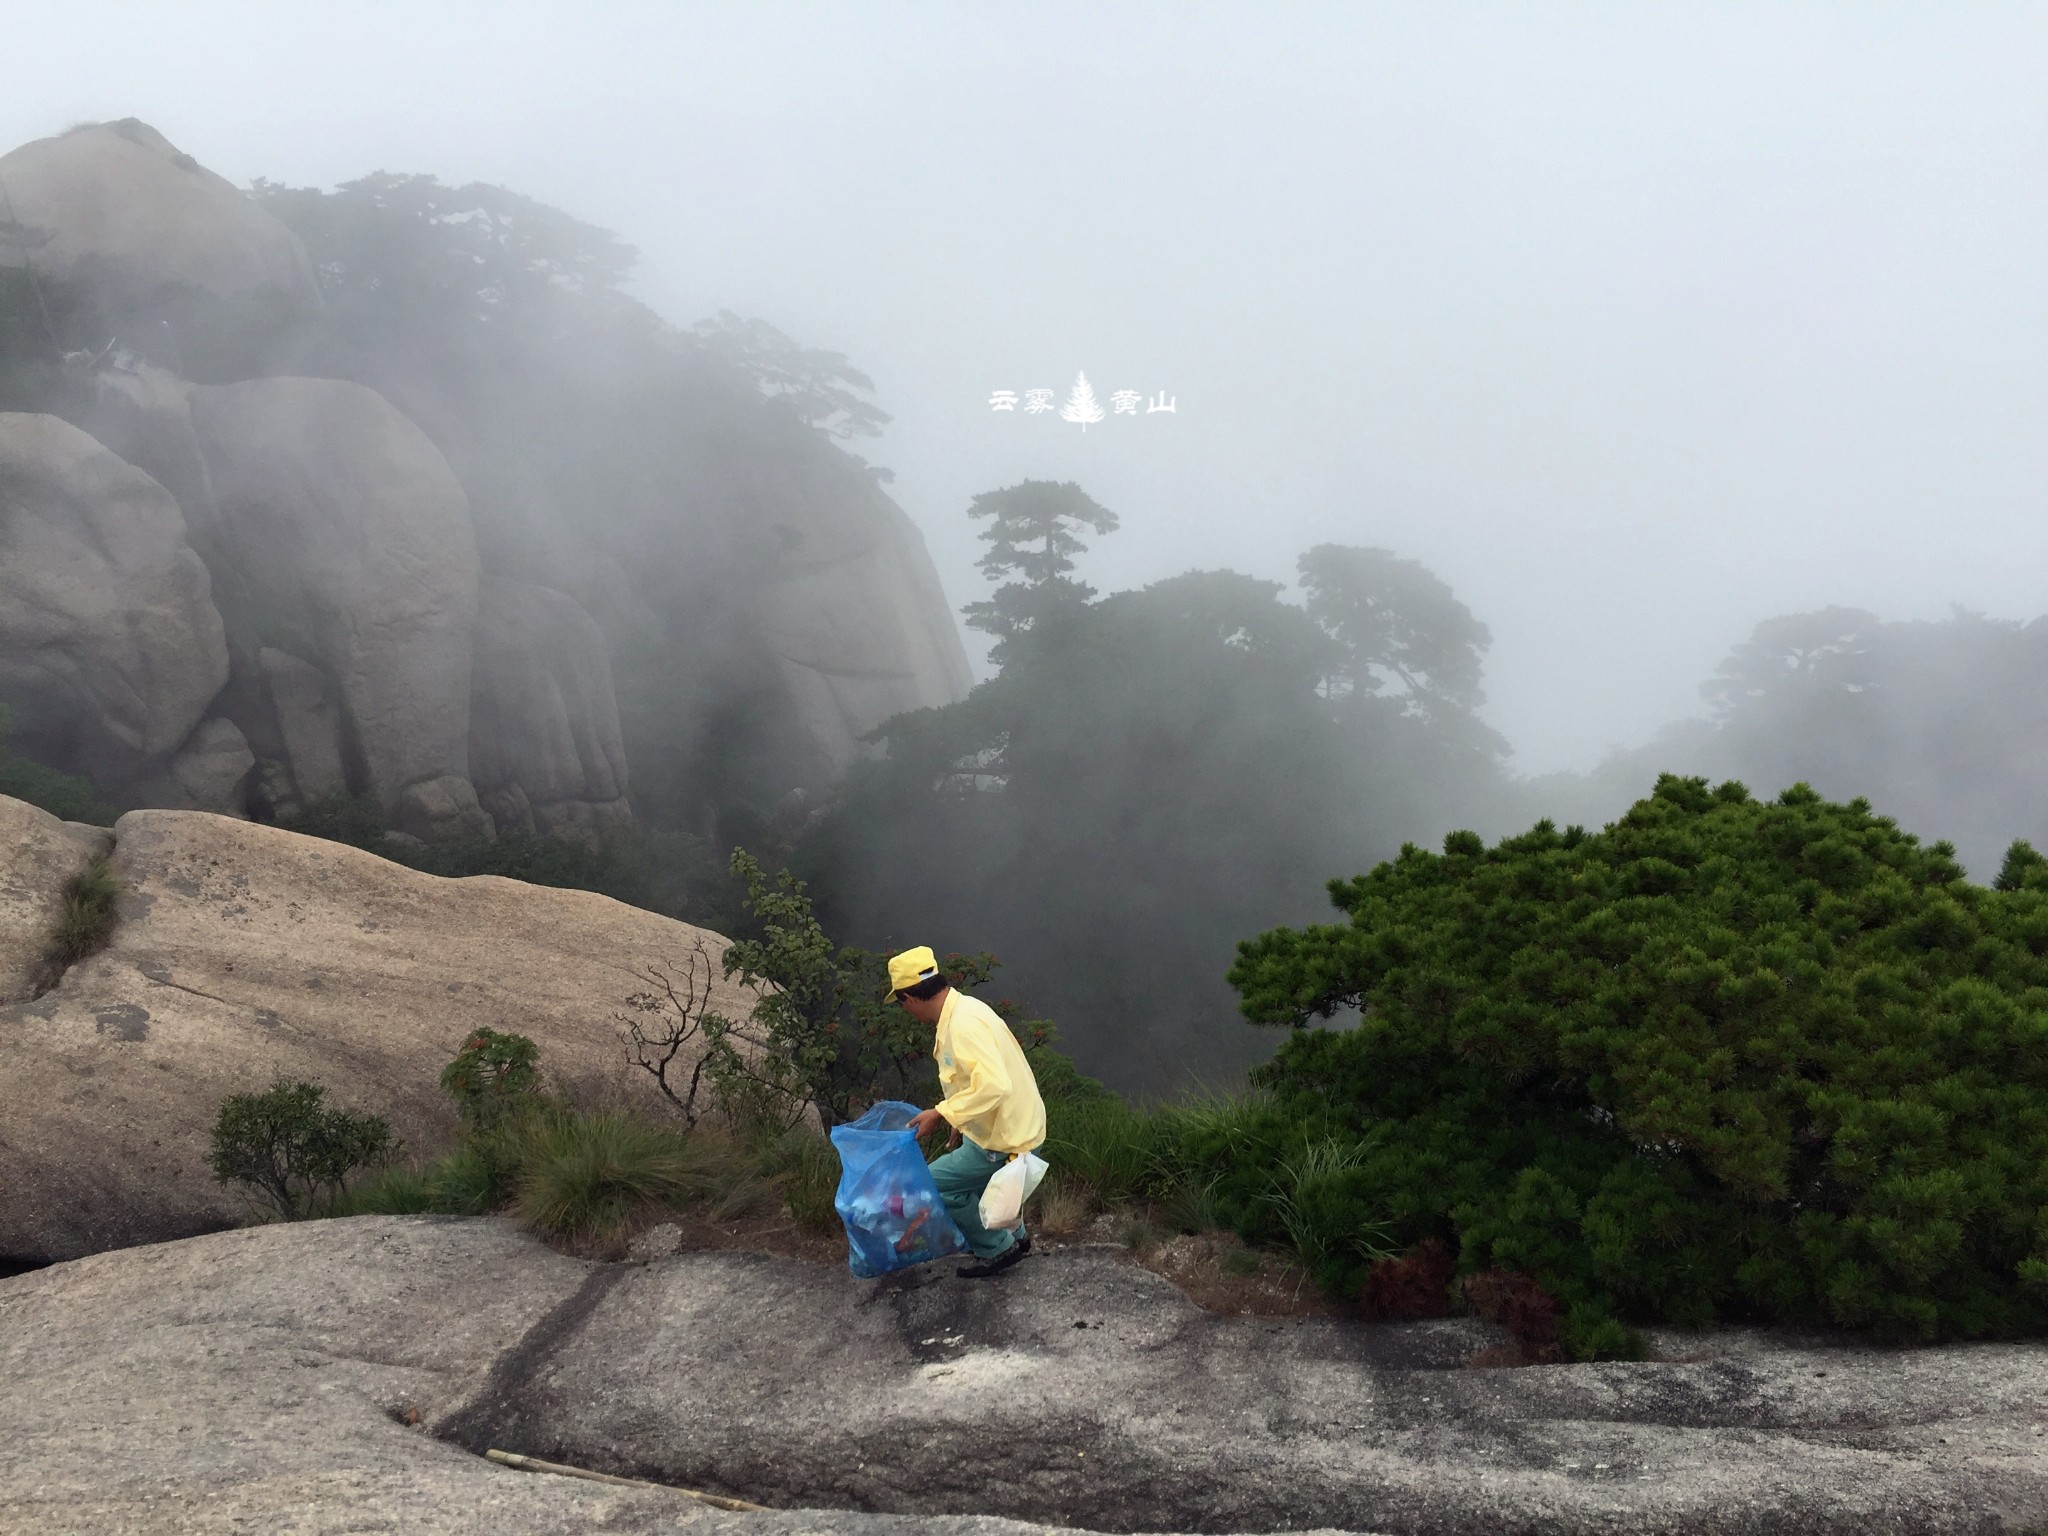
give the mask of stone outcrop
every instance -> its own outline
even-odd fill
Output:
[[[335,685],[370,789],[389,813],[398,813],[409,787],[467,775],[472,631],[476,619],[478,566],[466,498],[440,454],[422,433],[372,390],[337,380],[273,378],[191,391],[192,417],[215,499],[214,521],[193,524],[194,544],[222,579],[220,601],[232,635],[254,652],[264,642],[316,662]]]
[[[339,704],[326,674],[313,664],[275,648],[259,648],[256,659],[270,716],[277,726],[281,760],[289,778],[289,791],[293,799],[314,799],[344,792],[347,786],[343,725]]]
[[[964,698],[973,682],[959,634],[918,529],[896,504],[857,471],[821,455],[792,455],[770,478],[781,548],[761,598],[760,627],[803,725],[834,773],[867,751],[860,738],[895,713]]]
[[[93,372],[73,397],[63,402],[66,418],[154,479],[173,495],[190,522],[210,527],[217,517],[210,481],[193,427],[188,396],[191,385],[164,370],[142,362],[133,368],[104,368]]]
[[[258,367],[280,331],[321,307],[314,274],[300,241],[254,199],[178,150],[156,130],[132,118],[82,127],[19,147],[0,159],[0,222],[11,212],[15,227],[0,227],[0,261],[29,266],[64,346],[95,351],[117,340],[192,379],[211,381],[244,376]]]
[[[495,825],[482,806],[470,781],[464,776],[449,774],[411,784],[400,795],[394,830],[424,844],[478,838],[488,841],[495,838]]]
[[[650,1080],[626,1063],[619,1017],[648,985],[637,973],[652,963],[684,960],[700,942],[714,972],[723,938],[589,893],[538,887],[496,877],[442,880],[340,844],[201,813],[132,811],[115,826],[112,869],[125,886],[111,947],[75,965],[42,997],[22,999],[24,970],[45,947],[59,894],[99,836],[0,798],[0,988],[13,998],[0,1012],[0,1255],[56,1258],[209,1229],[238,1219],[246,1207],[206,1169],[208,1133],[224,1096],[264,1088],[277,1072],[325,1085],[337,1103],[386,1115],[413,1152],[428,1153],[453,1134],[453,1109],[436,1080],[467,1032],[483,1025],[536,1039],[545,1071],[585,1096],[628,1094],[654,1103]],[[714,1007],[742,1017],[750,1010],[746,994],[718,979]]]
[[[227,678],[228,658],[207,569],[189,544],[182,510],[161,485],[79,430],[52,415],[0,414],[0,701],[12,706],[16,727],[30,744],[43,743],[108,782],[127,782],[179,749]]]
[[[726,750],[748,754],[750,786],[701,793],[773,799],[795,784],[817,791],[867,748],[859,739],[892,714],[961,698],[972,682],[954,621],[917,530],[857,461],[759,393],[751,374],[689,346],[616,292],[562,301],[562,340],[514,340],[511,376],[486,389],[433,350],[381,345],[376,327],[326,317],[307,250],[267,206],[200,167],[145,123],[87,124],[0,157],[0,299],[49,316],[15,339],[41,408],[68,421],[140,472],[95,516],[98,535],[135,516],[146,539],[190,544],[214,614],[187,642],[150,647],[159,676],[136,654],[135,631],[161,627],[169,595],[85,568],[63,551],[16,548],[0,578],[0,700],[13,703],[32,756],[96,779],[109,799],[275,816],[340,791],[372,794],[393,826],[430,841],[511,832],[603,841],[631,832],[628,745],[651,781],[673,782]],[[41,586],[77,587],[96,594],[59,618],[89,617],[107,633],[42,647]],[[724,809],[708,802],[675,813],[699,827]]]
[[[242,732],[230,720],[215,718],[203,721],[168,765],[167,776],[175,790],[151,795],[152,800],[169,807],[240,816],[244,807],[243,786],[256,761]]]
[[[765,595],[763,627],[802,721],[835,771],[867,751],[860,738],[894,714],[964,697],[973,684],[964,651],[918,531],[901,510],[890,502],[874,516],[871,542],[856,539],[857,529],[840,530],[848,545],[829,558],[799,560]]]
[[[631,831],[627,766],[605,637],[593,619],[569,597],[551,588],[487,577],[480,587],[470,719],[470,767],[479,796],[501,832],[601,838]]]
[[[1658,1336],[1652,1360],[1622,1364],[1460,1370],[1481,1330],[1458,1320],[1410,1325],[1215,1317],[1108,1248],[1049,1251],[992,1283],[958,1282],[941,1265],[870,1283],[836,1266],[722,1251],[595,1266],[552,1252],[498,1220],[368,1217],[249,1229],[69,1263],[0,1283],[0,1526],[56,1534],[130,1529],[491,1532],[918,1533],[977,1536],[1048,1531],[1359,1531],[1421,1536],[1583,1536],[2033,1532],[2048,1524],[2048,1347],[2035,1343],[1885,1351],[1842,1339],[1744,1333]],[[491,1446],[613,1473],[659,1479],[777,1507],[769,1514],[726,1514],[670,1493],[513,1472],[471,1454]]]

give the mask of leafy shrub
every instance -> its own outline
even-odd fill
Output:
[[[816,919],[804,885],[786,872],[771,875],[743,848],[732,854],[731,872],[747,889],[746,903],[757,936],[735,939],[722,956],[723,973],[760,992],[750,1018],[740,1021],[704,1013],[705,1073],[728,1108],[744,1102],[747,1114],[777,1116],[784,1127],[793,1127],[813,1108],[831,1126],[854,1118],[863,1104],[903,1094],[930,1077],[930,1029],[887,1001],[886,959],[878,953],[832,942]]]
[[[886,999],[888,965],[884,954],[833,942],[816,918],[805,885],[786,871],[771,874],[742,847],[731,854],[730,873],[744,888],[749,934],[735,939],[723,953],[722,971],[758,993],[750,1017],[740,1021],[700,1011],[705,1076],[729,1118],[772,1121],[791,1128],[813,1110],[828,1126],[846,1122],[880,1098],[936,1099],[932,1029]],[[1051,1053],[1052,1029],[1047,1021],[1022,1018],[1022,1007],[1009,998],[991,1004],[1028,1050]],[[987,981],[1000,963],[986,952],[946,955],[939,964],[953,985],[969,990]],[[1088,1082],[1068,1066],[1061,1084],[1085,1094]]]
[[[454,1098],[465,1125],[474,1131],[489,1130],[506,1118],[538,1107],[541,1082],[537,1046],[529,1037],[480,1028],[468,1036],[440,1075],[439,1085]]]
[[[1452,834],[1441,857],[1415,850],[1330,890],[1348,922],[1270,933],[1243,945],[1231,978],[1254,1021],[1296,1024],[1355,1005],[1364,1019],[1352,1030],[1298,1030],[1261,1076],[1282,1117],[1219,1149],[1221,1197],[1250,1236],[1260,1225],[1250,1199],[1288,1124],[1365,1148],[1343,1190],[1359,1225],[1383,1224],[1403,1244],[1435,1235],[1456,1243],[1461,1271],[1520,1271],[1558,1304],[1562,1344],[1575,1356],[1631,1352],[1624,1316],[1699,1326],[1723,1316],[1846,1325],[1917,1338],[2011,1334],[2048,1328],[2048,860],[2017,843],[1994,890],[1967,884],[1944,843],[1925,847],[1860,801],[1831,805],[1802,785],[1762,804],[1737,785],[1664,777],[1650,796],[1597,836],[1544,823],[1489,850],[1470,834]]]
[[[223,1102],[212,1132],[210,1164],[217,1181],[248,1184],[272,1204],[285,1220],[309,1215],[318,1196],[337,1197],[350,1174],[385,1162],[395,1148],[389,1126],[381,1117],[325,1108],[323,1087],[280,1078],[264,1093],[231,1095]]]

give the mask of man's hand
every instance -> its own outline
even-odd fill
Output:
[[[913,1132],[915,1138],[921,1141],[930,1135],[935,1128],[943,1122],[943,1117],[936,1108],[925,1110],[913,1117],[908,1126]]]

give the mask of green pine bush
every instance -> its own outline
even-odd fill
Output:
[[[1740,785],[1666,776],[1618,822],[1597,835],[1543,823],[1488,850],[1472,833],[1453,833],[1440,856],[1411,847],[1361,878],[1331,882],[1344,923],[1273,931],[1243,945],[1231,977],[1252,1020],[1300,1026],[1349,1006],[1362,1011],[1354,1029],[1299,1029],[1260,1077],[1271,1104],[1191,1148],[1215,1170],[1218,1205],[1249,1239],[1277,1239],[1273,1170],[1320,1137],[1355,1148],[1340,1172],[1326,1166],[1315,1219],[1327,1227],[1337,1197],[1354,1228],[1396,1248],[1434,1235],[1454,1242],[1461,1271],[1531,1274],[1560,1305],[1563,1348],[1577,1358],[1624,1356],[1638,1347],[1622,1320],[1702,1326],[1724,1317],[1842,1325],[1913,1339],[2014,1335],[2048,1328],[2048,859],[2017,843],[1992,889],[1967,883],[1947,844],[1924,846],[1861,801],[1830,804],[1802,784],[1763,804]],[[1319,1276],[1355,1293],[1367,1266],[1325,1246]]]

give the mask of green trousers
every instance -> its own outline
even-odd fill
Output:
[[[1021,1221],[1015,1228],[992,1231],[982,1225],[978,1208],[980,1197],[990,1178],[1010,1160],[1008,1154],[991,1151],[964,1139],[959,1147],[936,1158],[928,1166],[944,1206],[965,1237],[972,1253],[979,1259],[991,1259],[1009,1249],[1026,1231]]]

